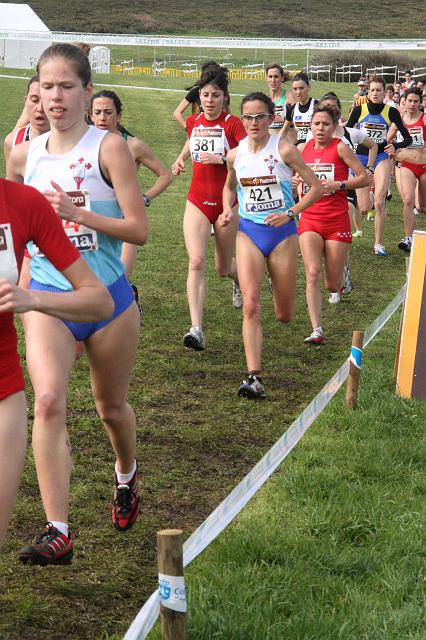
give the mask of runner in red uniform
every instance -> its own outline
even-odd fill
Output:
[[[211,223],[215,230],[215,265],[217,273],[221,276],[227,276],[233,279],[233,298],[235,307],[242,307],[241,293],[238,286],[234,252],[237,223],[237,217],[225,228],[216,223],[223,209],[222,202],[222,193],[227,174],[226,156],[230,149],[234,148],[246,135],[243,125],[238,118],[224,111],[224,103],[228,90],[227,70],[222,67],[219,71],[215,70],[200,83],[200,96],[203,113],[189,117],[187,121],[188,139],[172,168],[172,174],[178,175],[185,170],[185,161],[191,156],[193,163],[193,174],[186,205],[183,224],[185,243],[189,259],[187,286],[187,292],[191,321],[191,328],[185,335],[183,341],[185,347],[204,351],[205,345],[202,323],[205,289],[204,275],[207,246],[211,233]]]
[[[41,102],[39,78],[36,73],[29,81],[27,87],[27,92],[24,105],[24,120],[28,119],[28,124],[15,129],[6,136],[4,143],[4,155],[7,164],[12,147],[30,140],[43,133],[49,130],[50,126],[49,122],[46,116]]]
[[[323,184],[324,195],[321,199],[303,211],[298,229],[300,246],[306,272],[306,294],[309,314],[314,332],[304,341],[308,343],[320,344],[324,339],[321,323],[321,293],[320,282],[321,260],[323,254],[325,259],[325,277],[327,289],[331,292],[337,292],[341,290],[343,269],[348,255],[349,245],[352,241],[350,222],[348,213],[347,190],[356,189],[368,185],[369,177],[354,153],[339,139],[332,137],[338,122],[338,115],[333,109],[327,106],[316,107],[312,120],[311,127],[313,139],[306,143],[302,151],[302,156],[305,163],[312,168]],[[355,176],[348,178],[350,168]]]
[[[399,170],[398,186],[403,204],[403,216],[405,237],[398,243],[398,247],[407,253],[411,251],[413,232],[416,228],[416,218],[414,210],[416,203],[416,189],[418,189],[418,203],[417,210],[426,212],[426,164],[416,164],[406,160],[402,160]],[[420,109],[422,93],[416,86],[406,90],[406,112],[402,119],[412,138],[412,142],[408,149],[420,149],[426,146],[426,115]],[[394,135],[397,131],[392,126],[389,135]]]
[[[110,316],[113,310],[112,301],[106,290],[65,235],[61,222],[50,206],[45,197],[33,188],[0,179],[0,426],[0,475],[5,479],[0,488],[0,546],[4,538],[12,506],[19,484],[24,461],[26,441],[26,408],[24,394],[24,380],[17,349],[17,336],[13,321],[13,313],[35,310],[69,320],[99,320]],[[66,295],[26,290],[16,287],[23,259],[25,246],[29,240],[33,240],[72,284],[75,289]]]

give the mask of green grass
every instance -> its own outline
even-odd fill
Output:
[[[302,341],[310,330],[304,295],[304,276],[300,262],[295,320],[285,328],[275,322],[266,282],[262,297],[264,336],[264,372],[268,401],[259,405],[236,400],[236,389],[246,369],[241,339],[241,313],[232,309],[230,283],[215,276],[213,269],[213,241],[209,249],[205,313],[206,353],[185,353],[180,342],[189,324],[185,290],[187,262],[181,231],[184,205],[191,171],[173,182],[170,187],[149,209],[150,239],[139,252],[135,282],[141,287],[145,319],[129,398],[138,418],[138,452],[143,484],[142,521],[127,535],[120,535],[111,529],[109,514],[113,460],[111,449],[97,419],[90,391],[86,358],[78,362],[70,381],[68,425],[74,452],[71,504],[71,527],[79,533],[73,565],[67,568],[50,567],[46,570],[19,566],[16,551],[43,526],[43,516],[32,455],[30,450],[8,538],[0,556],[0,574],[2,578],[0,637],[6,640],[42,640],[46,638],[104,640],[121,637],[156,582],[155,532],[164,527],[182,527],[186,538],[219,503],[290,424],[342,362],[348,353],[352,330],[366,328],[382,310],[404,282],[404,257],[395,246],[402,233],[401,202],[394,194],[385,236],[390,258],[380,261],[372,255],[372,225],[365,222],[365,236],[351,248],[351,265],[356,289],[340,306],[324,305],[324,324],[329,341],[323,348],[307,348]],[[184,143],[184,132],[170,117],[181,94],[123,89],[119,92],[125,106],[124,124],[144,139],[169,167]],[[315,426],[316,443],[308,462],[294,468],[291,492],[305,487],[311,473],[326,497],[326,485],[337,485],[346,463],[334,459],[328,432]],[[24,81],[0,78],[1,138],[12,128],[22,104]],[[331,511],[319,518],[314,515],[325,506],[313,498],[304,505],[305,516],[312,528],[319,527],[316,545],[330,536]],[[233,638],[220,633],[235,612],[231,603],[210,618],[211,637]],[[303,534],[303,522],[293,524],[293,501],[287,502],[286,518],[292,525],[293,539],[282,548],[295,551],[299,536],[308,549],[313,545]],[[414,485],[407,480],[395,496],[395,507],[402,515]],[[326,591],[328,611],[340,607],[344,587]],[[342,99],[351,95],[353,86],[317,84],[313,87],[316,96],[326,88],[336,88]],[[341,527],[350,536],[357,514],[341,510]],[[304,616],[303,611],[287,594],[283,600],[290,617]],[[232,91],[237,93],[265,87],[263,83],[232,83]],[[271,555],[258,562],[260,569],[274,564],[279,549],[270,541]],[[397,429],[398,413],[388,436],[395,452],[401,444]],[[381,437],[377,432],[371,457],[372,473],[381,471],[376,465]],[[334,543],[343,563],[348,550],[342,532]],[[384,523],[391,516],[386,503],[376,505],[378,519]],[[368,356],[381,364],[382,354],[373,341]],[[288,459],[295,466],[307,444],[303,442]],[[312,586],[307,577],[303,589],[322,589],[321,572]],[[383,624],[393,627],[392,611],[383,610]],[[342,460],[348,459],[344,433],[335,448],[343,447]],[[28,384],[29,424],[32,420],[32,391]],[[400,569],[396,559],[389,558],[389,572]],[[413,569],[407,560],[404,582],[409,581]],[[391,401],[394,388],[387,383],[383,391]],[[141,183],[146,186],[152,178],[142,170]],[[291,640],[307,637],[293,632],[285,635]],[[361,533],[367,538],[368,523],[364,518]],[[117,83],[117,75],[96,80]],[[309,611],[303,624],[309,625],[314,613]],[[300,566],[296,572],[305,576],[308,567]],[[232,106],[237,111],[239,98],[232,99]],[[391,555],[398,551],[390,539]],[[155,86],[149,77],[142,84]],[[0,160],[0,174],[4,175],[4,166]],[[177,80],[170,87],[182,88]],[[412,462],[421,465],[420,456]]]
[[[426,419],[426,404],[419,401],[404,401],[394,396],[395,384],[392,378],[393,356],[398,320],[398,313],[386,329],[365,351],[358,410],[348,412],[343,409],[344,390],[338,394],[279,470],[236,520],[185,572],[188,587],[189,635],[196,639],[230,638],[237,640],[325,639],[376,640],[424,639],[426,635],[425,600],[426,454],[424,426]],[[154,640],[161,637],[158,630],[149,636]]]
[[[418,16],[419,5],[415,0],[399,3],[375,5],[373,10],[368,0],[360,0],[355,7],[350,0],[340,0],[336,3],[322,3],[320,11],[316,2],[308,0],[301,4],[296,0],[288,0],[284,6],[253,0],[231,3],[220,0],[205,0],[201,9],[198,3],[185,0],[175,0],[172,6],[159,0],[151,0],[145,3],[132,0],[125,3],[119,0],[104,0],[102,6],[77,0],[72,4],[61,3],[58,11],[58,4],[52,0],[33,0],[32,7],[51,30],[93,32],[203,35],[254,36],[270,38],[294,37],[311,38],[423,38],[424,34]]]

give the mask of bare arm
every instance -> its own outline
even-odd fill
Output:
[[[23,313],[33,310],[48,314],[55,317],[77,322],[82,321],[93,322],[108,318],[113,314],[114,304],[108,291],[87,264],[84,259],[80,257],[71,265],[62,272],[70,282],[75,290],[62,293],[55,293],[25,289],[11,284],[4,279],[0,279],[0,313],[9,311]]]
[[[300,199],[298,203],[291,207],[294,214],[297,215],[310,206],[320,198],[322,194],[322,186],[315,174],[304,162],[300,152],[294,145],[283,141],[280,147],[280,153],[284,162],[292,168],[295,173],[296,171],[310,189],[304,197]],[[287,223],[290,219],[286,213],[269,214],[265,219],[265,223],[271,226],[280,226]]]
[[[186,123],[183,114],[190,105],[191,103],[186,100],[187,99],[182,99],[182,100],[179,104],[175,110],[173,114],[173,118],[179,122],[183,128],[186,128]]]
[[[156,175],[157,179],[153,185],[145,192],[151,200],[156,197],[166,189],[173,179],[172,175],[166,167],[155,155],[147,144],[142,140],[135,138],[130,138],[127,140],[132,155],[137,164],[141,164],[149,169],[152,173]]]
[[[359,160],[349,147],[340,141],[337,147],[337,151],[339,156],[347,166],[354,174],[354,176],[344,181],[346,190],[352,190],[364,187],[369,186],[370,182],[370,177]],[[325,180],[323,183],[324,193],[331,194],[339,190],[340,182],[335,180]]]
[[[185,171],[185,162],[190,156],[189,144],[189,140],[187,140],[184,145],[181,152],[176,160],[172,166],[172,174],[176,176]]]
[[[376,143],[367,134],[361,144],[368,149],[368,155],[367,166],[374,167],[374,163],[375,163],[378,151],[378,147]]]
[[[101,143],[100,152],[100,163],[103,173],[112,183],[118,203],[123,213],[123,218],[112,218],[75,206],[68,197],[65,191],[57,183],[51,182],[55,191],[46,191],[44,194],[58,215],[62,218],[83,225],[117,239],[134,244],[141,245],[145,243],[148,235],[148,227],[143,198],[138,184],[135,164],[125,140],[114,134],[107,134]]]
[[[237,151],[237,148],[235,148],[229,152],[227,156],[227,167],[228,171],[227,176],[223,190],[223,211],[218,219],[220,226],[226,226],[230,221],[233,215],[232,207],[233,207],[235,201],[237,186],[237,182],[236,173],[234,167],[234,163]]]

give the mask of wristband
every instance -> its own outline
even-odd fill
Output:
[[[346,189],[346,183],[344,181],[340,181],[339,184],[339,191],[342,191]]]
[[[143,196],[145,207],[149,207],[151,203],[151,199],[148,195],[144,193]]]
[[[295,216],[295,215],[292,209],[289,209],[285,212],[286,214],[289,218],[291,220],[293,220]]]

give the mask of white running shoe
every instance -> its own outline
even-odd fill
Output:
[[[405,236],[407,237],[401,239],[401,240],[398,244],[398,248],[407,253],[411,253],[412,241],[412,237],[408,236]]]
[[[352,237],[354,238],[358,238],[362,237],[363,233],[363,231],[361,230],[356,230],[353,234],[352,232]]]
[[[205,349],[205,341],[202,330],[199,326],[194,326],[183,336],[183,344],[185,348],[189,349],[193,349],[197,351],[201,351]]]
[[[239,286],[233,280],[232,293],[232,297],[233,307],[237,309],[240,309],[243,305],[243,299],[241,290]]]
[[[306,337],[304,341],[304,342],[308,344],[320,344],[324,342],[325,338],[321,327],[317,327],[319,328],[314,329],[310,336]]]
[[[375,244],[374,247],[374,252],[376,256],[383,257],[387,257],[388,254],[387,253],[383,245],[381,244]]]
[[[341,296],[339,292],[331,292],[329,297],[328,300],[329,303],[334,304],[340,303],[341,299]]]

